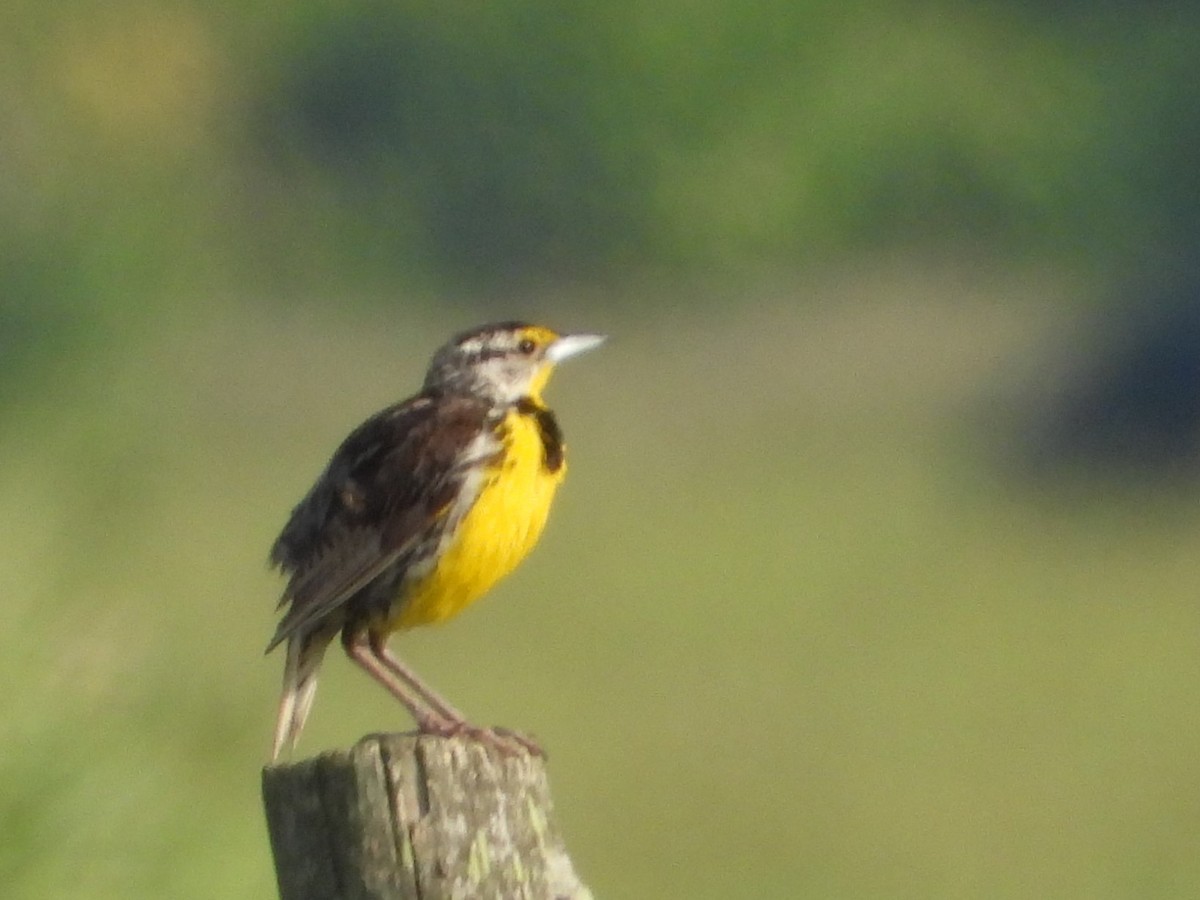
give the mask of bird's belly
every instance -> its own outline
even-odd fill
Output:
[[[527,440],[536,440],[536,435],[516,434],[504,463],[490,470],[476,502],[455,531],[431,571],[404,585],[388,630],[401,630],[450,618],[487,592],[496,582],[512,571],[535,545],[542,533],[557,486],[562,479],[565,466],[552,474],[544,468],[540,443],[524,447]]]

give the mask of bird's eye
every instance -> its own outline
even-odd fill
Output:
[[[536,343],[532,340],[527,338],[521,340],[518,345],[519,352],[527,355],[533,353],[536,348]]]

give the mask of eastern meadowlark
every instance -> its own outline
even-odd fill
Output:
[[[272,757],[297,741],[313,702],[319,666],[327,646],[338,633],[347,655],[406,706],[423,733],[472,735],[504,750],[540,751],[534,742],[508,731],[474,727],[386,647],[391,633],[453,617],[514,569],[540,538],[554,494],[566,471],[563,437],[554,414],[540,396],[555,364],[598,346],[605,338],[594,334],[559,334],[548,328],[515,321],[484,326],[459,334],[435,353],[420,393],[369,418],[342,442],[316,483],[293,510],[269,557],[289,579],[278,606],[287,608],[266,651],[286,642],[286,661]]]

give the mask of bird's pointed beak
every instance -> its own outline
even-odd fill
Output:
[[[607,336],[596,334],[579,333],[565,335],[560,337],[550,344],[545,353],[545,358],[552,363],[556,364],[595,348],[605,341]]]

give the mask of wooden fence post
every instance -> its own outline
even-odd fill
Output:
[[[407,734],[369,735],[348,751],[333,751],[310,760],[263,768],[262,789],[281,900],[475,900],[521,898],[529,900],[591,900],[591,892],[579,881],[553,819],[551,800],[543,760],[527,755],[503,756],[471,740]]]

